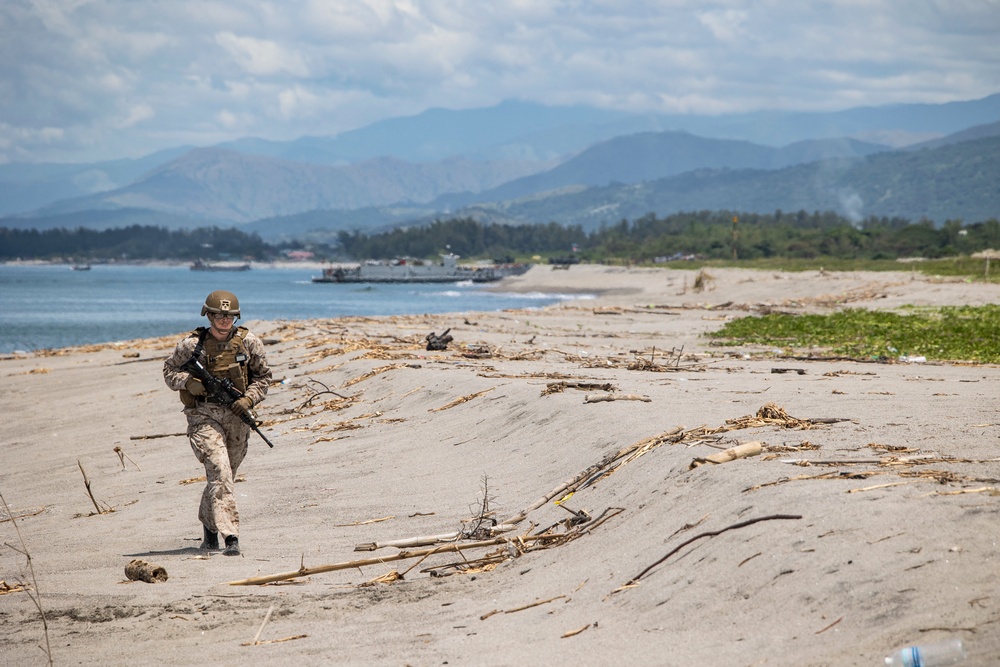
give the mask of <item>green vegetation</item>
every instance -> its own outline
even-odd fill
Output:
[[[192,260],[200,258],[210,260],[235,258],[261,260],[274,255],[274,248],[266,244],[256,235],[249,235],[234,229],[202,228],[191,230],[168,230],[164,228],[134,225],[129,227],[101,230],[81,229],[69,230],[65,229],[31,230],[0,228],[0,260],[23,259],[70,259],[74,261],[86,261],[108,259],[123,259]]]
[[[721,330],[708,334],[724,345],[759,345],[785,349],[821,348],[825,354],[843,355],[855,358],[893,359],[903,356],[942,360],[963,360],[987,363],[1000,363],[1000,305],[972,307],[909,308],[903,313],[849,309],[825,315],[798,315],[774,313],[761,316],[753,316],[727,322]]]
[[[209,228],[178,230],[136,225],[105,230],[77,229],[24,230],[0,228],[0,259],[24,258],[141,259],[247,258],[261,260],[279,256],[283,250],[308,249],[320,260],[357,260],[406,256],[434,259],[447,249],[467,259],[500,258],[564,257],[572,253],[581,261],[675,266],[682,257],[684,268],[692,268],[691,259],[712,266],[745,266],[791,270],[900,269],[899,258],[921,258],[926,261],[912,264],[915,270],[952,275],[983,276],[986,262],[968,257],[985,249],[1000,249],[1000,223],[996,218],[970,224],[951,220],[938,227],[929,221],[911,222],[900,218],[870,218],[854,223],[831,212],[751,214],[728,211],[702,211],[659,217],[651,214],[586,233],[582,227],[556,224],[486,224],[470,218],[453,219],[372,234],[340,231],[335,246],[319,243],[295,242],[273,245],[237,229]]]

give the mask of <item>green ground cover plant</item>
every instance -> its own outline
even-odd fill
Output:
[[[895,359],[902,357],[925,357],[929,360],[957,360],[985,363],[1000,363],[1000,305],[929,308],[907,308],[900,312],[848,309],[828,314],[797,314],[776,313],[742,318],[728,322],[719,331],[708,334],[720,344],[729,346],[754,345],[785,349],[817,349],[828,354],[849,356],[854,358]]]

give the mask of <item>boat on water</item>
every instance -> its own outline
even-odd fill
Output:
[[[369,260],[357,266],[324,268],[321,276],[311,278],[313,282],[324,283],[443,283],[469,281],[476,283],[495,282],[505,277],[522,274],[530,268],[531,264],[500,264],[489,266],[474,266],[458,265],[458,255],[450,254],[441,255],[442,261],[438,263],[417,259],[403,258],[390,261]]]
[[[251,269],[250,262],[236,263],[209,263],[199,259],[191,264],[190,269],[198,271],[246,271]]]
[[[88,264],[76,264],[71,267],[73,271],[87,271],[91,270],[91,266]]]

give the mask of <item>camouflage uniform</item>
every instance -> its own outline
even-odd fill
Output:
[[[191,375],[178,369],[194,354],[202,328],[192,332],[178,343],[172,355],[165,361],[163,371],[165,382],[171,389],[180,391],[188,423],[187,434],[196,458],[205,466],[207,483],[203,493],[199,510],[199,519],[206,529],[224,536],[239,536],[239,518],[234,495],[234,477],[247,452],[250,428],[240,417],[225,406],[200,397],[193,397],[184,388]],[[255,406],[265,398],[272,376],[260,339],[244,327],[235,328],[227,341],[215,341],[211,335],[204,336],[204,348],[199,356],[202,362],[216,377],[229,377]]]

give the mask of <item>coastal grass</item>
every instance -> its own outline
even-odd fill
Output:
[[[797,314],[776,313],[742,318],[728,322],[718,331],[707,334],[720,345],[730,346],[753,345],[784,349],[821,349],[827,353],[857,358],[890,359],[921,356],[931,360],[969,361],[983,363],[1000,363],[1000,305],[928,307],[908,307],[899,312],[848,309],[828,314]]]

